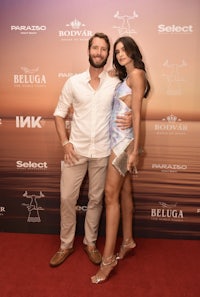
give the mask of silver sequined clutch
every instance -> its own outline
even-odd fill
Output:
[[[112,161],[113,166],[117,169],[122,176],[126,176],[125,175],[127,172],[127,165],[128,155],[125,151],[123,152]]]

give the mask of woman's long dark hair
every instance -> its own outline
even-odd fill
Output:
[[[122,36],[115,41],[113,51],[113,65],[116,70],[118,76],[121,81],[123,81],[127,76],[127,74],[125,66],[121,66],[118,62],[116,56],[116,47],[119,42],[121,42],[124,46],[125,51],[128,56],[133,60],[134,66],[136,68],[144,70],[146,73],[145,65],[142,59],[142,55],[137,44],[136,43],[131,37],[127,36]],[[148,95],[150,90],[150,85],[148,79],[147,82],[147,86],[145,92],[144,97],[145,99]]]

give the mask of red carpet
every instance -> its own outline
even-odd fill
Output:
[[[136,238],[137,246],[134,253],[125,259],[120,261],[117,267],[109,280],[104,283],[96,285],[90,283],[90,277],[97,271],[97,267],[90,262],[82,248],[82,237],[76,237],[75,246],[75,253],[70,256],[62,265],[56,268],[49,267],[49,260],[56,251],[59,246],[59,237],[55,235],[0,233],[0,252],[1,258],[0,281],[0,296],[5,297],[114,297],[198,297],[200,293],[200,242],[196,240],[145,239],[143,238]],[[104,238],[100,237],[98,241],[98,247],[102,251],[104,242]]]

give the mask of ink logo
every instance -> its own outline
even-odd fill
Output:
[[[58,33],[58,37],[61,38],[61,41],[81,41],[88,40],[93,34],[94,33],[90,30],[86,29],[86,25],[79,20],[75,18],[75,19],[65,25],[66,27],[68,27],[63,30],[59,30]]]
[[[15,87],[46,87],[46,78],[45,74],[43,74],[39,73],[39,67],[33,68],[29,68],[25,66],[24,66],[20,68],[22,71],[22,73],[14,74],[13,77],[13,82]]]
[[[11,31],[18,32],[23,35],[35,35],[39,33],[40,32],[46,31],[47,27],[44,25],[19,25],[21,26],[17,25],[11,25],[10,28]]]
[[[3,216],[6,212],[6,210],[4,206],[0,206],[0,216]]]
[[[182,85],[184,81],[183,76],[182,78],[181,70],[187,66],[187,64],[183,59],[181,63],[174,64],[170,64],[168,60],[166,60],[163,64],[163,68],[164,68],[162,76],[165,78],[167,84],[166,89],[166,94],[170,96],[180,96],[182,93]]]
[[[28,200],[30,202],[28,203],[22,203],[22,206],[25,206],[28,212],[28,216],[27,221],[29,223],[37,223],[41,222],[40,214],[39,212],[44,210],[44,208],[40,207],[38,204],[38,199],[44,198],[45,196],[40,190],[39,195],[35,194],[28,194],[28,193],[26,190],[22,196]]]
[[[48,169],[48,163],[46,162],[33,162],[29,160],[30,161],[26,161],[18,160],[16,162],[16,168],[18,169],[27,170],[31,171],[30,170],[38,171],[39,170],[44,170]]]
[[[136,19],[137,17],[138,19],[138,15],[134,10],[132,14],[133,15],[120,15],[119,11],[117,11],[114,16],[114,18],[115,18],[121,22],[120,25],[116,26],[113,26],[113,28],[117,30],[119,35],[121,36],[126,35],[130,36],[137,33],[131,26],[131,21]]]
[[[35,128],[39,128],[39,129],[43,127],[44,127],[45,123],[45,119],[44,121],[41,116],[36,116],[38,117],[32,116],[25,116],[27,117],[21,116],[16,116],[16,128],[30,128],[34,129]]]
[[[152,220],[165,221],[175,221],[179,222],[183,221],[184,217],[184,215],[183,210],[179,209],[178,208],[176,204],[171,205],[164,202],[158,202],[159,206],[159,207],[151,209],[151,218]]]
[[[174,114],[170,114],[165,118],[162,119],[160,123],[156,123],[154,127],[155,132],[159,135],[185,135],[188,130],[188,125],[186,124],[179,118],[175,115]]]
[[[182,25],[184,26],[172,24],[172,25],[159,24],[157,30],[159,34],[189,34],[193,33],[193,26],[191,25]]]

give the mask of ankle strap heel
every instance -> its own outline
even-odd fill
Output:
[[[120,249],[119,253],[117,253],[117,257],[116,255],[117,260],[123,259],[126,255],[136,247],[136,244],[134,240],[132,240],[128,239],[124,241],[121,246]]]
[[[102,261],[99,269],[96,275],[95,275],[91,277],[91,282],[95,284],[101,283],[107,280],[111,272],[117,264],[117,260],[115,255],[113,255],[111,256],[106,258],[102,258]]]

